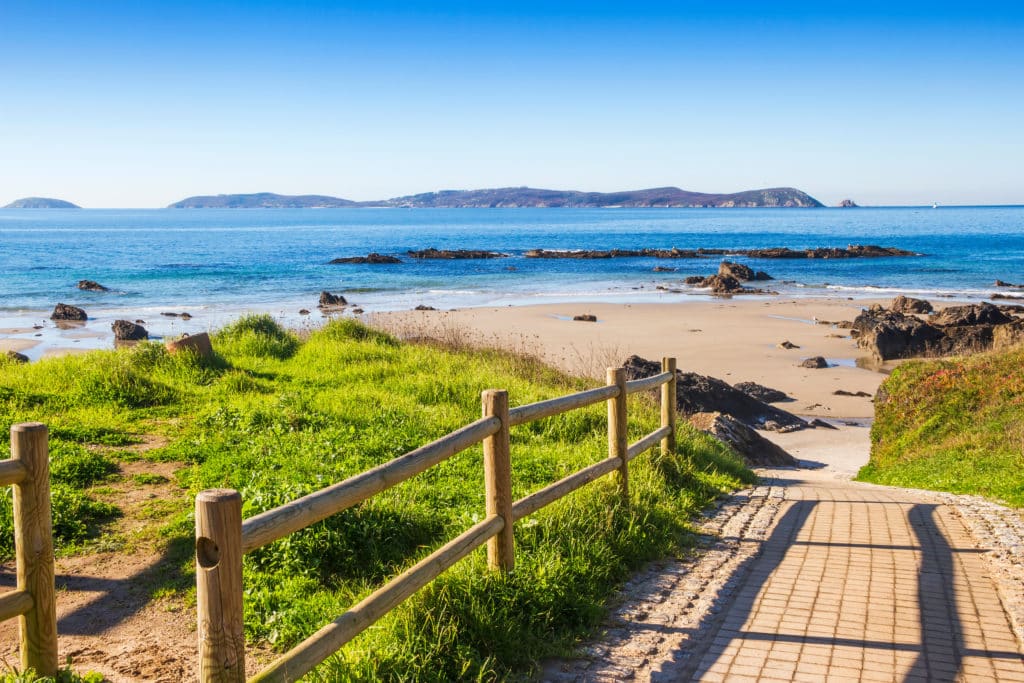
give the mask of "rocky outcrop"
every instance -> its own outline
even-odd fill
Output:
[[[747,265],[726,261],[721,261],[717,275],[725,277],[732,277],[742,282],[758,280],[761,281],[774,279],[763,271],[755,271]]]
[[[781,391],[753,382],[742,382],[733,385],[734,388],[756,399],[765,403],[773,403],[793,400],[788,395]]]
[[[414,310],[421,311],[436,311],[437,309],[433,307],[428,305],[421,304],[416,306]]]
[[[716,378],[677,371],[677,409],[685,415],[704,412],[718,412],[730,415],[753,428],[786,431],[806,428],[808,423],[793,414],[758,400]],[[661,373],[661,364],[633,355],[623,363],[629,381]]]
[[[889,308],[894,311],[907,314],[924,314],[931,313],[933,309],[932,305],[926,300],[911,298],[900,295],[895,298],[891,303]]]
[[[110,291],[107,287],[95,281],[89,280],[78,280],[77,286],[78,290],[101,292]]]
[[[823,357],[818,356],[805,359],[800,363],[800,367],[812,369],[824,369],[829,367],[827,360]]]
[[[7,359],[12,362],[21,364],[29,362],[29,357],[21,353],[11,350],[7,350],[4,355]]]
[[[87,313],[81,308],[62,303],[58,303],[51,314],[50,319],[57,321],[83,321],[87,320]]]
[[[785,350],[800,349],[801,347],[793,343],[788,340],[784,340],[784,341],[777,344],[777,347]]]
[[[573,321],[593,322],[597,322],[597,318],[596,315],[590,314],[581,314],[573,316]]]
[[[148,339],[148,331],[140,325],[126,320],[116,320],[111,327],[116,341],[135,341]]]
[[[482,259],[503,258],[509,256],[506,254],[483,250],[469,250],[465,249],[451,250],[439,250],[435,248],[429,248],[422,250],[410,250],[406,252],[409,257],[420,259],[443,259],[447,260],[468,259]]]
[[[839,209],[840,208],[858,208],[858,205],[851,199],[844,199],[837,205]]]
[[[862,312],[854,322],[853,330],[859,346],[868,350],[878,359],[885,360],[923,356],[937,356],[974,353],[992,348],[998,343],[1000,348],[1015,344],[1021,337],[1021,326],[1016,319],[992,304],[983,304],[950,307],[930,317],[927,321],[895,311],[875,306]]]
[[[1005,288],[1009,288],[1024,289],[1024,285],[1020,284],[1014,284],[997,279],[994,283],[994,286],[999,287]]]
[[[321,291],[319,298],[319,302],[318,307],[322,309],[335,308],[343,307],[347,305],[347,301],[343,295],[336,295],[326,291]]]
[[[399,264],[403,262],[399,258],[389,255],[385,255],[374,252],[372,252],[365,256],[335,258],[328,263],[331,264]]]
[[[765,438],[736,418],[720,412],[701,412],[689,416],[690,423],[698,429],[707,433],[730,446],[742,457],[748,466],[757,467],[796,467],[800,465],[795,458],[783,449]]]
[[[992,348],[996,350],[1001,350],[1024,343],[1024,320],[1016,320],[1006,324],[993,327],[992,334]]]

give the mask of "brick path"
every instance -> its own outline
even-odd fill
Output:
[[[712,548],[712,552],[734,548],[732,565],[722,560],[701,587],[686,583],[703,562],[684,562],[671,569],[678,579],[666,586],[663,572],[650,575],[654,582],[617,611],[604,646],[592,646],[580,660],[550,665],[541,676],[548,680],[600,681],[630,679],[660,681],[1024,681],[1024,651],[1000,596],[987,559],[954,511],[940,495],[843,481],[830,473],[801,470],[769,472],[771,488],[752,493],[747,508],[760,497],[762,504],[747,517],[752,521],[770,514],[767,524],[746,526]],[[773,493],[778,500],[775,506],[763,504]]]

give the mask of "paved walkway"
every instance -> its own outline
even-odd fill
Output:
[[[747,493],[709,520],[709,532],[718,537],[701,557],[657,568],[627,587],[628,600],[614,613],[604,642],[589,647],[577,661],[553,663],[541,676],[548,680],[598,681],[627,679],[661,681],[1024,681],[1024,652],[1012,612],[1013,595],[1024,592],[1024,586],[995,573],[993,567],[948,496],[849,482],[826,471],[766,471],[766,486]]]

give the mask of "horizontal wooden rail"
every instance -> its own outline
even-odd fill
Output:
[[[618,469],[621,465],[621,459],[617,457],[609,457],[558,481],[515,502],[512,507],[513,520],[517,521],[537,511],[589,483]]]
[[[8,459],[0,461],[0,486],[7,486],[21,483],[25,478],[27,474],[27,470],[21,461]]]
[[[646,390],[654,389],[665,383],[670,381],[675,375],[670,372],[663,372],[659,374],[626,382],[626,388],[627,394],[631,394]]]
[[[632,460],[638,455],[660,443],[660,441],[671,433],[671,428],[668,426],[664,426],[644,437],[628,447],[627,452],[627,461]]]
[[[337,513],[402,482],[480,442],[500,429],[501,423],[497,417],[486,417],[474,422],[426,445],[365,472],[245,520],[242,526],[242,552],[247,553]]]
[[[277,660],[249,681],[261,683],[295,681],[332,655],[346,643],[450,567],[504,529],[505,523],[501,517],[494,516],[485,519],[422,560],[350,609],[333,622],[325,626]]]
[[[21,590],[15,590],[6,593],[0,596],[0,621],[4,621],[24,614],[31,610],[34,605],[34,601],[31,595],[27,591]]]
[[[584,407],[614,398],[618,395],[618,388],[614,386],[605,386],[569,395],[529,404],[510,409],[509,414],[511,426],[519,425]]]

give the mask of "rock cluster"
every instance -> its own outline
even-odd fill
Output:
[[[793,400],[788,395],[781,391],[753,382],[742,382],[733,385],[734,388],[756,399],[765,403],[773,403]]]
[[[755,271],[745,265],[726,261],[722,261],[716,274],[707,277],[693,276],[685,278],[685,283],[696,287],[709,288],[715,294],[775,294],[767,290],[744,287],[741,282],[756,280],[772,280],[771,276],[762,271]]]
[[[429,248],[422,250],[410,250],[406,252],[410,257],[420,259],[445,259],[449,260],[462,259],[480,259],[503,258],[509,256],[506,254],[483,250],[471,250],[467,249],[447,250],[439,250],[435,248]]]
[[[329,264],[398,264],[403,262],[398,258],[393,256],[380,254],[373,252],[365,256],[349,257],[336,258],[330,261]]]
[[[707,433],[730,446],[738,453],[742,455],[749,465],[764,467],[796,467],[798,463],[793,456],[777,445],[765,438],[733,416],[719,412],[701,412],[689,416],[690,423],[698,429]]]
[[[102,292],[109,291],[109,288],[95,281],[89,280],[79,280],[76,287],[80,290]]]
[[[885,360],[923,356],[937,356],[972,353],[994,348],[1003,348],[1024,341],[1024,321],[1016,319],[993,304],[982,303],[973,305],[953,306],[932,315],[926,320],[877,305],[863,311],[854,321],[852,332],[859,346],[868,350],[878,359]]]
[[[336,295],[326,291],[321,291],[319,298],[319,302],[318,307],[322,309],[337,308],[342,307],[347,305],[347,301],[343,295]]]
[[[695,249],[651,249],[573,250],[556,250],[534,249],[523,253],[526,258],[600,259],[622,257],[681,258],[688,259],[715,256],[735,255],[755,258],[780,259],[872,258],[899,256],[921,256],[917,253],[892,247],[885,247],[874,245],[850,245],[845,248],[830,247],[795,250],[785,247],[746,249],[701,248]]]

